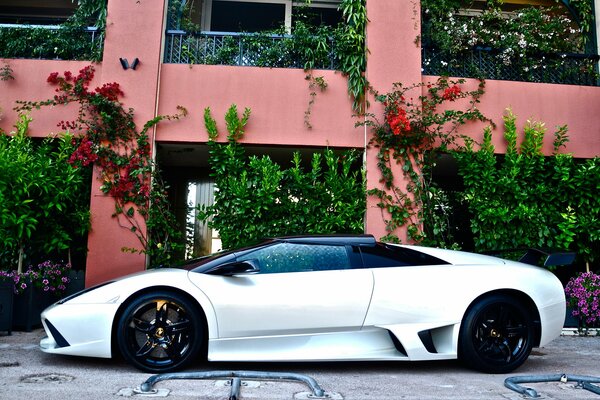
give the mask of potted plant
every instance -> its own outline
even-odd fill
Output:
[[[580,332],[585,332],[590,328],[600,327],[600,275],[590,272],[585,272],[571,278],[567,284],[565,290],[568,300],[568,304],[572,309],[572,316],[579,318],[579,328]]]
[[[17,271],[0,271],[0,276],[5,277],[4,281],[12,281],[12,289],[15,295],[12,310],[12,326],[21,329],[28,331],[41,323],[40,315],[43,310],[57,300],[66,292],[69,279],[70,264],[52,262],[49,260],[34,266],[30,266],[25,272],[21,273]]]
[[[66,135],[56,138],[48,138],[40,142],[33,141],[27,134],[31,118],[23,113],[16,122],[16,131],[9,136],[0,131],[0,241],[3,245],[0,254],[1,276],[12,283],[14,294],[12,315],[13,327],[29,330],[40,322],[40,312],[65,292],[72,254],[85,253],[85,238],[89,229],[89,187],[91,179],[91,168],[74,168],[68,161],[74,149],[71,136]],[[68,263],[48,261],[47,260],[69,259]]]

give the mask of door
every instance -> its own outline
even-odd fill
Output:
[[[255,274],[231,276],[197,275],[203,282],[199,285],[212,302],[216,313],[220,338],[230,338],[336,332],[361,329],[373,291],[373,273],[366,269],[351,269],[346,246],[305,244],[279,242],[243,255],[237,261],[252,260],[262,272]]]

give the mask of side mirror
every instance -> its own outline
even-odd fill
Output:
[[[226,276],[231,276],[241,274],[252,274],[260,272],[259,268],[253,260],[247,260],[243,261],[236,261],[230,262],[217,266],[210,270],[206,272],[208,274]]]

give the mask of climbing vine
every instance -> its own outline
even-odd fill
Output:
[[[89,87],[95,72],[93,66],[87,66],[79,71],[77,75],[69,71],[63,73],[53,72],[47,77],[47,82],[54,87],[56,93],[52,99],[37,102],[21,101],[17,109],[21,111],[48,106],[66,105],[72,103],[78,104],[79,110],[76,120],[64,120],[57,123],[61,129],[78,134],[71,141],[75,149],[67,161],[75,168],[84,168],[95,164],[98,168],[98,179],[102,182],[101,191],[115,200],[115,211],[113,215],[121,226],[136,235],[142,246],[143,250],[124,248],[123,251],[142,252],[149,256],[153,265],[159,265],[169,260],[173,251],[180,248],[181,235],[177,228],[173,214],[169,210],[168,195],[151,156],[148,130],[164,119],[177,119],[186,115],[187,111],[181,107],[176,115],[161,115],[147,122],[139,132],[135,125],[133,110],[124,108],[119,99],[123,94],[120,86],[117,82],[107,83],[93,89]]]
[[[453,245],[452,237],[445,237],[443,216],[439,216],[440,204],[444,199],[444,194],[435,184],[432,179],[432,169],[440,153],[448,151],[450,145],[454,144],[458,135],[457,128],[471,121],[489,121],[477,108],[480,98],[484,94],[485,82],[481,80],[475,90],[468,91],[463,88],[464,80],[452,80],[442,77],[435,82],[415,84],[408,86],[398,83],[394,84],[392,92],[384,94],[377,94],[375,99],[384,105],[384,121],[379,121],[374,114],[367,114],[367,125],[372,129],[373,135],[369,145],[378,148],[377,165],[381,172],[381,187],[368,189],[368,194],[378,199],[378,206],[382,211],[388,234],[382,240],[399,242],[396,230],[401,227],[406,227],[409,240],[435,245],[448,247]],[[400,170],[406,181],[405,185],[398,185],[395,175],[395,170]],[[464,110],[453,110],[449,104],[468,104]]]
[[[366,101],[365,96],[368,86],[368,82],[365,74],[366,68],[366,56],[368,51],[366,45],[366,26],[368,22],[365,0],[343,0],[340,6],[343,18],[339,43],[336,52],[340,65],[341,70],[348,80],[348,92],[353,101],[353,111],[361,113],[366,111]]]

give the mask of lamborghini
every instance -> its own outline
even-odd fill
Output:
[[[210,361],[338,361],[395,360],[399,361],[460,359],[470,368],[491,373],[505,373],[516,369],[526,361],[533,347],[543,346],[561,333],[565,315],[565,295],[560,281],[530,252],[519,262],[479,254],[416,246],[381,243],[370,235],[331,235],[273,238],[254,246],[199,258],[177,268],[159,268],[128,276],[87,289],[55,303],[42,313],[42,323],[47,335],[40,343],[41,350],[48,353],[109,358],[119,354],[132,365],[144,371],[158,373],[181,370],[200,357]]]

